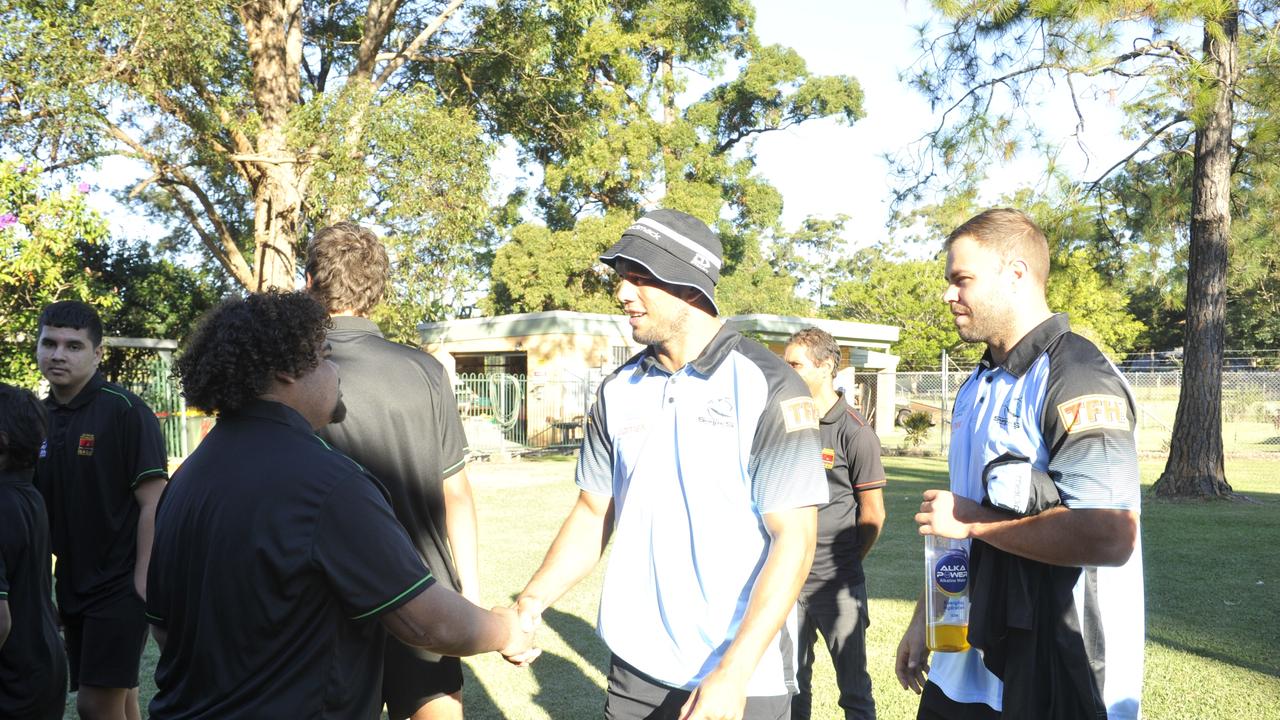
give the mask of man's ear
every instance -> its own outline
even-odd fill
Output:
[[[313,285],[313,279],[309,272],[304,272],[305,286],[305,290],[311,290]]]
[[[298,378],[293,375],[283,371],[276,371],[274,374],[275,381],[289,385],[296,383]]]

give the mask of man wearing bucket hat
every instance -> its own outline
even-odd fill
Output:
[[[648,346],[602,381],[590,415],[575,477],[581,493],[542,564],[516,601],[528,623],[594,568],[610,538],[614,541],[602,591],[598,631],[612,652],[605,718],[786,718],[795,684],[795,601],[813,559],[817,507],[828,499],[821,463],[817,411],[802,380],[778,355],[722,325],[713,292],[723,263],[720,239],[702,222],[686,213],[663,209],[642,215],[600,259],[619,274],[617,296],[637,342]]]

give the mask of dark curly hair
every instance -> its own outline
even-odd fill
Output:
[[[331,325],[325,308],[307,293],[270,291],[241,298],[228,298],[206,315],[187,340],[184,350],[174,365],[189,406],[218,414],[234,411],[267,392],[277,371],[300,376],[317,367],[321,358],[318,352]]]
[[[45,439],[47,430],[47,415],[43,406],[33,393],[28,390],[0,382],[0,453],[8,457],[1,469],[10,470],[24,470],[35,466],[39,449]]]

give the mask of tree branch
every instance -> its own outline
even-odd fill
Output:
[[[452,0],[408,45],[398,52],[393,57],[374,81],[373,85],[376,90],[385,84],[395,72],[407,62],[409,58],[415,54],[463,4],[464,0]]]
[[[1126,164],[1170,128],[1187,120],[1186,114],[1178,113],[1169,121],[1153,132],[1139,145],[1130,153],[1110,167],[1095,180],[1089,183],[1089,187],[1096,187],[1107,177],[1118,168]]]
[[[168,162],[142,145],[105,117],[101,119],[111,135],[134,150],[138,157],[151,165],[158,179],[184,208],[184,212],[211,252],[244,287],[252,287],[254,274],[244,259],[232,234],[207,194],[183,169]],[[195,195],[208,219],[212,224],[217,234],[216,238],[209,236],[198,221],[194,209],[189,207],[185,199],[164,180],[185,187]]]

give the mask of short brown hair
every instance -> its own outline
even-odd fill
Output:
[[[1037,279],[1041,287],[1046,287],[1049,271],[1049,251],[1045,235],[1031,217],[1021,211],[1010,208],[993,208],[985,211],[971,218],[954,230],[946,239],[945,248],[949,249],[956,240],[966,236],[979,244],[997,252],[1004,260],[1024,259],[1033,277]]]
[[[309,292],[331,313],[349,311],[359,315],[368,315],[381,301],[385,293],[389,272],[389,258],[381,241],[368,229],[351,222],[339,222],[316,232],[308,246],[305,269],[310,278]]]
[[[804,347],[811,361],[815,366],[820,365],[830,360],[832,364],[831,375],[835,378],[840,361],[840,349],[832,335],[817,327],[810,327],[798,331],[789,338],[787,344]]]

